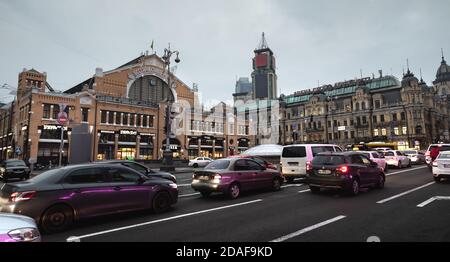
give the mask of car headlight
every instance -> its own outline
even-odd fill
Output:
[[[173,183],[170,183],[169,186],[174,189],[177,189],[178,185],[177,187],[177,184]]]
[[[5,168],[1,167],[0,168],[0,172],[3,173],[5,172]]]
[[[23,228],[19,229],[13,230],[7,233],[13,240],[20,242],[31,242],[37,240],[40,236],[40,235],[39,231],[35,228]]]

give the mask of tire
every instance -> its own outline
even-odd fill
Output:
[[[384,171],[386,174],[388,171],[388,166],[389,165],[385,164]]]
[[[162,192],[158,192],[153,198],[152,203],[152,210],[157,214],[165,212],[169,210],[171,205],[171,199],[169,193],[164,191],[160,191]]]
[[[408,166],[409,168],[412,167],[411,161],[409,160],[407,168]]]
[[[402,169],[404,167],[401,165],[401,161],[398,161],[397,166],[398,169]]]
[[[360,184],[358,180],[356,179],[355,178],[352,182],[350,190],[350,194],[353,196],[357,196],[359,194],[360,188]]]
[[[41,218],[40,224],[44,232],[49,233],[54,233],[63,231],[67,229],[72,225],[74,218],[74,214],[73,209],[66,205],[60,204],[52,206],[45,211]]]
[[[196,163],[194,163],[193,166],[194,168],[198,168],[199,165]]]
[[[385,185],[385,176],[382,174],[380,174],[379,177],[376,187],[378,189],[383,189]]]
[[[212,192],[208,191],[200,191],[201,196],[205,198],[206,198],[210,196]]]
[[[320,187],[313,186],[309,186],[309,188],[311,192],[311,193],[316,194],[320,193]]]
[[[434,181],[437,183],[441,183],[441,178],[438,177],[434,177]]]
[[[240,188],[239,184],[235,183],[233,183],[229,186],[228,191],[228,195],[231,199],[235,199],[239,197],[240,193]]]
[[[282,188],[281,187],[282,182],[280,178],[274,178],[272,181],[272,190],[274,191],[278,191]]]

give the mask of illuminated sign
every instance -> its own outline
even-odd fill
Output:
[[[105,133],[114,134],[115,132],[114,131],[102,130],[101,129],[100,133]]]
[[[129,130],[120,130],[120,134],[123,135],[137,135],[137,131]]]
[[[345,131],[346,130],[346,126],[339,126],[338,129],[338,131]]]
[[[43,125],[43,130],[56,130],[60,128],[60,126],[50,125]],[[67,129],[67,127],[64,127],[65,132]]]

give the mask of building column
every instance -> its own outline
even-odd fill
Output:
[[[53,113],[54,105],[50,105],[50,114],[49,118],[52,119],[53,117]]]
[[[139,160],[140,158],[141,160],[140,151],[140,143],[141,137],[142,136],[138,135],[136,137],[136,144],[135,148],[136,152],[135,159]]]
[[[92,161],[96,161],[97,159],[99,144],[99,142],[101,134],[100,132],[96,132],[98,133],[94,133],[94,138],[93,145],[94,149],[93,152],[94,152],[92,157],[91,160]],[[98,130],[93,130],[96,131]]]
[[[198,138],[198,152],[197,156],[198,158],[201,154],[201,138]]]
[[[119,134],[115,134],[114,149],[114,158],[112,159],[117,159],[118,151],[118,146]]]
[[[227,136],[224,136],[223,147],[223,157],[228,157],[229,152],[228,151],[229,148],[228,147],[229,140]]]
[[[212,157],[214,160],[215,156],[215,139],[213,139],[212,142]]]

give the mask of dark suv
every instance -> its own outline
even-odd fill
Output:
[[[340,189],[348,191],[353,195],[357,195],[362,187],[370,187],[383,188],[385,181],[385,175],[382,169],[374,162],[365,156],[357,152],[346,152],[342,153],[338,152],[333,153],[327,152],[329,153],[321,153],[314,157],[311,163],[307,167],[307,182],[312,193],[316,193],[319,192],[321,188]]]
[[[5,160],[1,163],[0,168],[0,181],[7,183],[10,179],[14,178],[24,180],[29,179],[30,175],[30,170],[23,160],[15,159],[8,159],[10,160]]]

